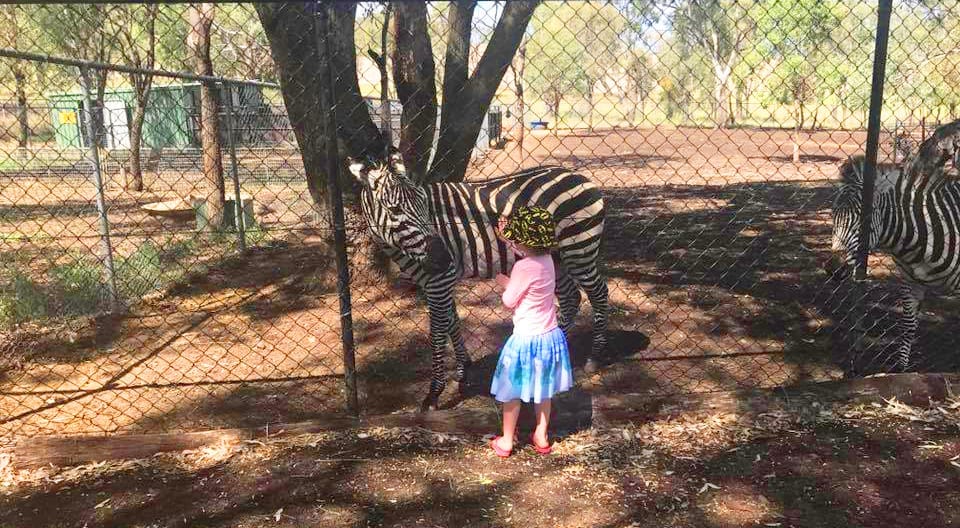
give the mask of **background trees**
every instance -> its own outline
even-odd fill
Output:
[[[332,6],[331,59],[334,63],[341,152],[353,155],[379,155],[388,141],[370,118],[364,97],[380,98],[383,92],[402,101],[404,110],[400,147],[419,181],[462,179],[481,123],[490,104],[511,105],[525,122],[538,117],[566,127],[665,125],[726,126],[778,126],[801,131],[821,127],[861,127],[869,98],[875,6],[853,0],[616,0],[609,2],[460,2],[392,2],[336,3]],[[50,54],[196,72],[200,63],[186,43],[191,32],[187,5],[20,5],[1,8],[3,46]],[[217,5],[209,36],[211,71],[223,76],[283,81],[287,106],[311,176],[325,183],[323,158],[311,142],[322,135],[317,107],[318,60],[316,15],[293,4]],[[888,62],[887,118],[891,120],[919,113],[946,120],[959,107],[960,7],[940,2],[912,0],[896,4]],[[33,63],[3,61],[0,65],[11,81],[3,97],[10,125],[5,136],[22,148],[34,142],[45,126],[23,110],[48,92],[78,91],[82,81],[73,69],[40,67]],[[154,82],[149,76],[107,75],[91,69],[87,81],[95,100],[91,115],[103,137],[103,93],[108,87],[134,90],[130,121],[131,190],[142,189],[138,138]],[[379,65],[367,52],[373,48],[383,60]],[[319,200],[326,183],[314,186]],[[390,24],[383,40],[388,4]]]

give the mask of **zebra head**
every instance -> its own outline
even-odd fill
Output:
[[[844,266],[855,267],[860,246],[860,230],[863,206],[862,201],[863,177],[865,159],[862,155],[849,158],[839,168],[840,183],[834,201],[832,211],[833,228],[832,235],[832,250],[842,254]],[[870,234],[869,248],[874,248],[878,245],[882,230],[882,213],[901,174],[900,165],[878,163],[875,184]]]
[[[450,268],[453,261],[431,220],[426,187],[418,185],[407,176],[402,160],[398,153],[394,153],[385,161],[350,161],[350,171],[362,186],[361,201],[362,209],[371,231],[378,241],[399,251],[405,256],[417,262],[427,274],[433,275],[442,273]]]

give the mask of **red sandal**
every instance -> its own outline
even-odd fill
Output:
[[[489,445],[497,456],[501,458],[506,458],[511,456],[512,450],[504,450],[497,445],[497,440],[501,438],[500,436],[496,436],[491,440]]]
[[[534,436],[535,435],[531,434],[529,439],[530,443],[533,447],[536,452],[541,455],[547,455],[552,453],[552,445],[548,445],[545,447],[541,447],[536,444],[534,440]]]

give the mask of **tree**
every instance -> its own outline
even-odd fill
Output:
[[[387,3],[384,10],[379,47],[381,52],[375,52],[372,46],[366,49],[368,53],[378,66],[380,81],[380,120],[384,143],[388,146],[392,146],[392,121],[387,59],[390,23],[392,8],[392,4]],[[384,154],[389,156],[389,148]]]
[[[224,4],[218,7],[218,14],[214,22],[214,29],[212,33],[212,47],[218,51],[213,58],[214,66],[219,75],[232,78],[255,79],[266,81],[275,81],[277,77],[266,36],[255,12],[248,4]]]
[[[714,73],[714,123],[718,128],[732,125],[731,96],[732,90],[731,75],[745,45],[753,31],[754,25],[751,17],[747,16],[750,6],[755,4],[755,0],[674,0],[670,5],[674,12],[673,23],[678,38],[693,44],[709,58]]]
[[[26,91],[27,74],[22,61],[9,61],[8,67],[14,80],[14,88],[17,107],[18,136],[17,140],[18,148],[23,149],[29,147],[30,129],[28,115],[28,105]],[[24,30],[25,22],[21,13],[22,7],[16,4],[0,6],[0,22],[6,29],[0,36],[5,47],[13,49],[20,49],[22,42],[21,34]]]
[[[357,59],[354,32],[356,3],[336,3],[323,7],[319,16],[302,3],[260,3],[256,8],[269,42],[272,56],[277,68],[283,98],[303,159],[309,191],[318,211],[318,217],[325,220],[329,211],[327,188],[328,161],[326,151],[325,112],[321,90],[335,101],[337,122],[343,124],[337,131],[341,154],[360,158],[381,157],[385,149],[383,137],[372,120],[360,92],[356,69]],[[352,179],[344,174],[341,181],[343,190],[351,191]],[[325,66],[328,59],[336,73],[331,85]]]
[[[633,97],[631,108],[630,122],[635,124],[638,119],[638,111],[642,109],[646,100],[656,84],[655,72],[651,57],[643,50],[632,47],[627,53],[621,56],[621,60],[626,63],[623,67],[629,84],[628,88]]]
[[[526,108],[523,77],[526,64],[526,43],[522,43],[519,48],[515,58],[511,65],[511,69],[513,73],[514,86],[516,102],[516,119],[519,124],[519,133],[518,144],[521,156],[523,156],[523,149],[525,128],[524,124],[525,110]]]
[[[758,32],[763,38],[761,45],[766,52],[777,61],[777,66],[769,78],[773,85],[769,90],[779,103],[793,105],[795,126],[793,159],[799,162],[799,131],[805,127],[807,105],[815,98],[815,87],[820,84],[818,76],[823,64],[830,64],[824,57],[823,52],[834,28],[838,23],[833,13],[834,3],[821,0],[770,0],[758,4],[751,14],[757,24]]]
[[[595,101],[595,91],[597,84],[602,82],[607,76],[617,71],[621,55],[626,50],[620,36],[625,32],[626,20],[620,10],[610,4],[590,2],[579,7],[572,29],[578,37],[578,41],[583,43],[584,51],[587,96],[589,112],[588,117],[588,128],[592,131],[594,127]]]
[[[209,82],[203,82],[200,89],[201,102],[200,125],[203,171],[208,193],[206,200],[206,230],[211,231],[218,231],[222,226],[225,195],[220,140],[219,105],[217,86]],[[211,29],[215,17],[214,5],[209,3],[194,4],[189,11],[189,29],[187,43],[193,54],[195,62],[195,72],[199,75],[212,76],[214,72],[210,53]]]
[[[470,65],[471,22],[475,2],[462,1],[448,5],[448,24],[437,147],[431,156],[437,114],[436,71],[428,30],[429,16],[424,2],[394,2],[391,30],[393,34],[392,64],[397,93],[403,105],[401,143],[407,167],[418,181],[462,181],[485,114],[526,29],[537,3],[533,1],[512,2],[506,5],[488,44],[471,72]],[[284,101],[303,153],[312,195],[319,205],[325,204],[326,172],[322,125],[324,117],[319,100],[320,90],[330,89],[336,104],[337,131],[341,155],[381,158],[385,149],[384,138],[376,126],[360,93],[356,67],[357,54],[354,30],[356,7],[354,3],[322,4],[323,17],[331,20],[329,28],[303,5],[287,4],[257,4],[257,10],[271,46],[271,52],[278,69]],[[336,74],[331,86],[319,66],[328,58]],[[317,42],[329,42],[329,55]]]
[[[439,132],[436,149],[427,178],[430,182],[449,181],[460,181],[465,177],[467,166],[486,113],[509,65],[518,48],[538,2],[525,0],[507,3],[485,49],[470,72],[470,43],[474,2],[462,0],[449,6],[448,25]]]
[[[427,10],[424,2],[400,2],[395,5],[393,27],[395,44],[393,50],[393,74],[399,100],[402,106],[400,150],[408,171],[419,181],[426,180],[436,123],[437,102],[433,53],[427,30]]]
[[[117,42],[114,24],[108,23],[117,6],[96,4],[94,5],[45,5],[36,12],[35,22],[38,27],[37,41],[48,52],[57,55],[107,63],[112,61]],[[81,69],[81,83],[87,87],[93,96],[93,108],[87,109],[88,116],[93,121],[96,137],[92,139],[98,147],[102,145],[105,132],[103,120],[103,103],[108,74],[108,70],[96,69]]]
[[[128,65],[142,69],[153,69],[155,65],[156,51],[156,24],[159,7],[155,4],[145,4],[137,6],[124,6],[114,14],[110,21],[117,25],[117,34],[121,43],[119,51]],[[128,188],[138,192],[144,190],[141,162],[141,150],[143,126],[154,75],[147,73],[128,73],[127,76],[134,93],[134,111],[130,129],[130,166],[131,180]]]
[[[529,44],[529,83],[533,92],[545,99],[554,115],[554,119],[559,123],[559,105],[571,92],[585,97],[588,105],[588,128],[593,129],[595,108],[595,88],[608,77],[619,74],[624,44],[620,36],[626,28],[627,21],[622,12],[611,4],[592,3],[565,4],[538,11],[531,24],[533,29]]]
[[[587,57],[585,49],[576,32],[570,29],[577,15],[579,5],[563,4],[550,9],[541,9],[536,12],[531,24],[531,34],[527,46],[529,61],[526,71],[526,83],[534,95],[545,102],[557,128],[561,122],[560,107],[565,97],[571,94],[587,95],[589,76],[586,70]]]

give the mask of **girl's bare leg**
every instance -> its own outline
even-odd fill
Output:
[[[551,410],[551,399],[544,399],[540,404],[535,404],[536,426],[533,436],[533,440],[536,445],[542,447],[549,446],[548,433],[548,427]]]
[[[521,400],[513,400],[503,404],[503,433],[501,438],[497,440],[498,447],[504,450],[512,450],[514,442],[514,437],[521,407]]]

